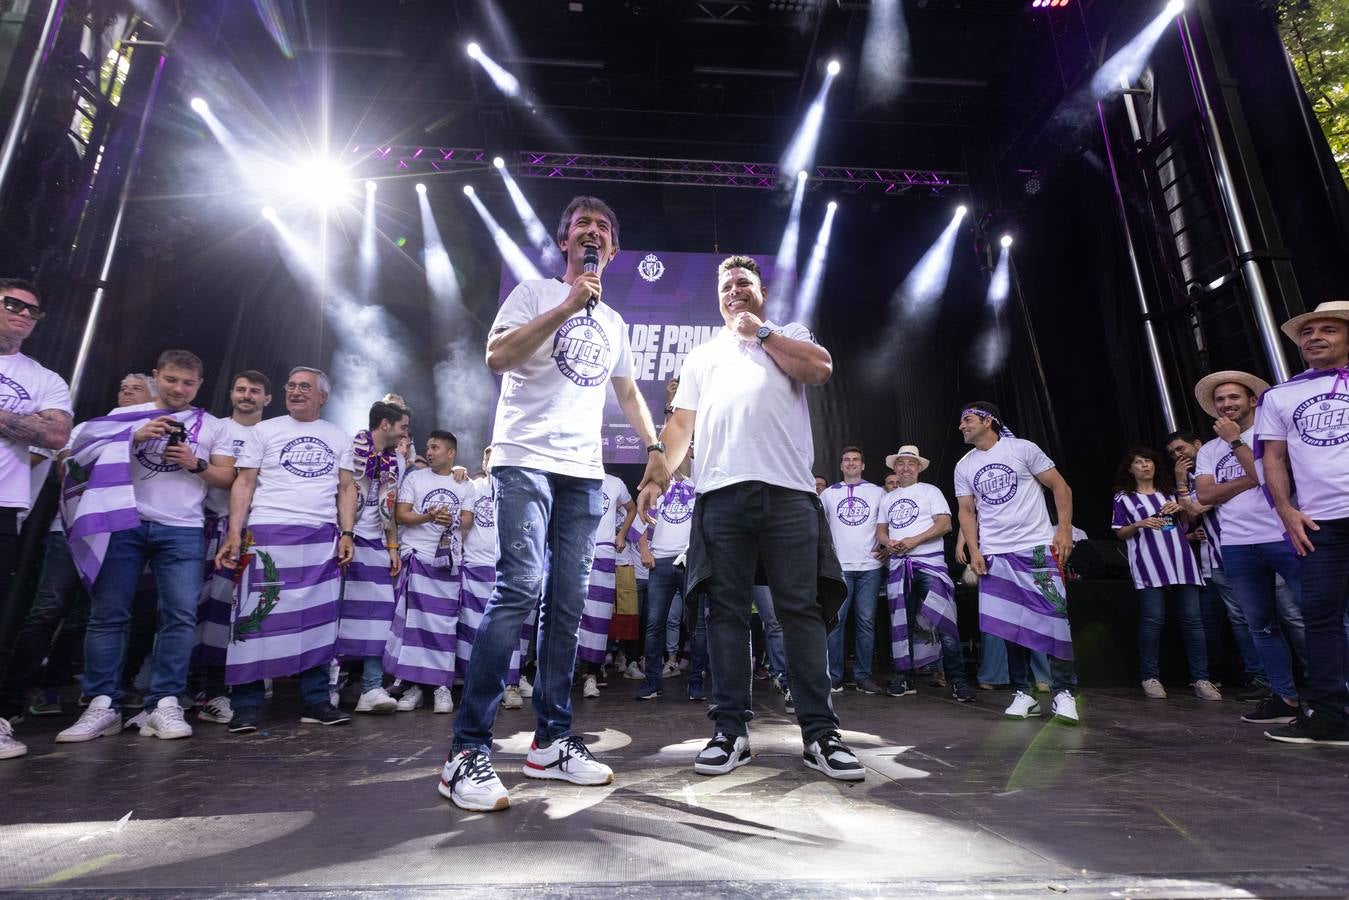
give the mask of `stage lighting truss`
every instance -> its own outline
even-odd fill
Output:
[[[785,183],[776,163],[677,159],[526,151],[515,154],[506,163],[517,177],[719,187],[765,190],[777,189]],[[817,165],[811,169],[808,185],[815,191],[827,185],[832,191],[897,196],[918,192],[939,195],[968,192],[968,180],[964,172],[926,169],[906,169]],[[401,172],[478,172],[492,167],[493,154],[481,149],[407,146],[352,147],[347,155],[390,166]]]

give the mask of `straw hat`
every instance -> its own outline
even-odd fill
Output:
[[[1281,330],[1287,337],[1295,342],[1298,340],[1298,332],[1306,322],[1317,319],[1337,318],[1349,321],[1349,301],[1343,300],[1321,302],[1314,311],[1295,316],[1281,326]]]
[[[930,464],[929,460],[921,456],[916,445],[903,445],[894,454],[886,456],[885,461],[887,469],[893,469],[896,460],[903,458],[909,458],[916,459],[919,463],[919,472],[926,470]]]
[[[1220,418],[1212,399],[1215,387],[1225,383],[1236,383],[1247,387],[1258,398],[1270,387],[1269,383],[1251,374],[1236,370],[1223,370],[1206,376],[1197,383],[1194,390],[1196,398],[1204,412],[1215,419]]]

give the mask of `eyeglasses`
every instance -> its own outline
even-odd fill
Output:
[[[313,391],[315,386],[309,383],[305,383],[287,382],[284,386],[284,390],[288,392],[298,392],[303,394],[307,394]]]
[[[4,309],[13,314],[27,313],[29,317],[35,321],[41,320],[45,315],[45,311],[35,304],[29,303],[13,296],[5,295],[2,299]]]

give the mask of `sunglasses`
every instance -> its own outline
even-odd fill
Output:
[[[26,311],[29,317],[35,321],[41,320],[45,315],[45,311],[38,306],[24,301],[14,296],[5,295],[1,299],[5,310],[16,315]]]

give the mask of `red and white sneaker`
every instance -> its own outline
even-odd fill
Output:
[[[598,761],[579,737],[569,736],[557,740],[543,749],[532,743],[522,772],[529,778],[563,780],[580,785],[606,785],[613,781],[613,772],[610,767]]]

